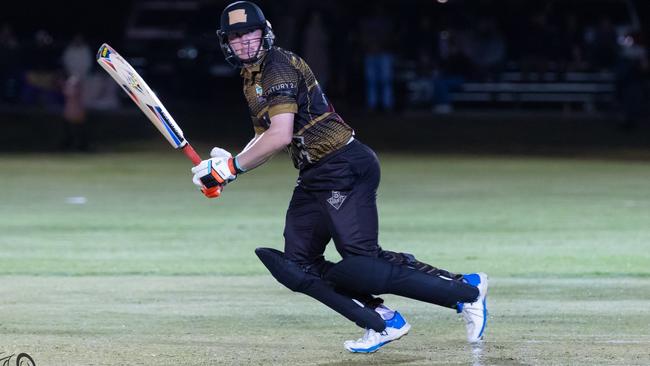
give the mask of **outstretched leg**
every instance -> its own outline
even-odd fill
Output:
[[[359,256],[350,256],[335,265],[326,273],[325,278],[335,284],[350,291],[356,291],[374,294],[394,294],[419,300],[450,308],[457,309],[457,303],[473,302],[480,296],[477,288],[467,283],[457,276],[446,271],[428,266],[429,272],[422,271],[403,263],[391,263],[388,259]]]
[[[486,297],[487,291],[487,275],[481,273],[466,275],[458,275],[439,269],[417,260],[410,254],[390,252],[384,251],[379,258],[356,256],[347,257],[329,269],[324,278],[341,288],[351,291],[365,292],[377,295],[388,293],[407,297],[455,309],[462,314],[466,322],[469,342],[477,342],[482,339],[487,319]]]

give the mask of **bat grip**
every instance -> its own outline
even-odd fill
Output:
[[[189,143],[187,143],[182,149],[182,151],[192,162],[194,166],[198,165],[202,160],[200,157]]]
[[[191,145],[188,142],[182,149],[183,153],[191,160],[194,166],[198,165],[202,160]],[[222,187],[218,185],[210,188],[203,188],[203,192],[207,197],[212,198],[218,197],[221,194]]]

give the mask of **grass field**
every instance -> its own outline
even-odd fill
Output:
[[[489,302],[491,314],[485,346],[473,350],[464,341],[464,324],[451,310],[392,296],[385,296],[414,325],[410,335],[372,355],[351,355],[342,348],[343,340],[360,337],[362,331],[310,298],[290,292],[273,280],[252,252],[256,246],[282,247],[283,218],[296,174],[284,156],[234,182],[218,200],[205,200],[190,183],[189,166],[180,153],[161,151],[84,155],[0,155],[0,353],[28,352],[39,365],[544,365],[650,365],[650,167],[647,163],[595,160],[380,154],[383,176],[379,194],[381,242],[385,249],[409,251],[431,264],[457,272],[484,270],[491,276]]]

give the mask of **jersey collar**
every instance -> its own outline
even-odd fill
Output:
[[[258,73],[261,69],[262,66],[265,61],[268,54],[267,50],[262,57],[257,61],[255,63],[241,68],[240,75],[245,77],[246,78],[251,78],[251,77],[254,73]]]
[[[259,72],[261,68],[261,63],[259,62],[252,65],[241,68],[240,75],[246,77],[244,78],[249,78],[255,73]]]

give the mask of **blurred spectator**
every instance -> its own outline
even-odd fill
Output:
[[[386,14],[386,9],[382,3],[376,6],[373,14],[365,18],[360,21],[360,32],[361,44],[364,54],[364,62],[366,89],[366,106],[371,111],[376,110],[380,103],[382,108],[386,111],[392,111],[394,106],[393,76],[394,72],[394,53],[392,49],[393,45],[394,26],[391,20]]]
[[[406,37],[400,39],[400,43],[402,52],[399,57],[409,61],[402,63],[402,70],[407,69],[406,87],[409,93],[405,96],[405,100],[401,99],[401,93],[397,93],[396,105],[401,107],[403,102],[416,106],[421,105],[429,106],[433,99],[433,85],[431,82],[434,70],[435,33],[432,28],[432,23],[430,18],[425,16],[420,16],[418,22],[415,22],[414,27],[405,31]],[[414,65],[411,67],[404,67],[404,65]]]
[[[4,102],[11,103],[15,102],[17,98],[19,85],[19,72],[20,68],[19,49],[19,45],[11,27],[9,24],[4,24],[0,29],[0,103]]]
[[[313,12],[304,32],[303,39],[302,55],[310,66],[323,90],[325,90],[329,80],[329,38],[325,27],[323,23],[321,14],[318,12]]]
[[[78,33],[66,47],[63,53],[62,58],[64,69],[68,77],[74,76],[83,81],[89,73],[94,61],[91,49],[85,41],[83,36]]]
[[[451,91],[457,89],[465,82],[466,76],[471,74],[473,66],[471,61],[463,51],[461,45],[461,39],[460,32],[455,30],[444,30],[439,33],[439,50],[440,60],[438,66],[434,71],[432,80],[434,91],[434,112],[439,113],[450,113],[452,110],[452,104]]]
[[[484,81],[492,81],[497,78],[497,73],[501,71],[505,62],[506,48],[506,43],[503,36],[497,27],[495,20],[490,18],[481,18],[478,22],[476,29],[470,32],[466,46],[465,52],[475,68],[477,79]]]
[[[413,36],[405,38],[408,40],[404,40],[404,44],[408,44],[407,49],[403,56],[406,58],[411,58],[415,55],[417,57],[416,62],[416,67],[415,71],[418,76],[426,78],[430,78],[434,68],[434,54],[436,42],[435,37],[436,33],[432,28],[431,18],[424,16],[419,18],[418,28],[412,31]]]
[[[590,62],[597,70],[609,69],[609,70],[613,69],[618,59],[619,53],[619,46],[617,40],[617,33],[610,18],[604,16],[598,26],[589,37],[590,43]]]
[[[67,78],[64,85],[63,92],[65,100],[63,115],[65,121],[64,128],[64,136],[60,145],[61,149],[66,150],[88,151],[89,147],[87,135],[86,118],[86,111],[83,104],[82,91],[82,80],[73,75]]]
[[[55,110],[59,109],[62,104],[62,99],[61,88],[63,80],[59,70],[59,64],[54,61],[57,54],[52,35],[48,32],[44,30],[38,30],[34,35],[33,44],[25,49],[26,54],[24,58],[26,69],[21,96],[23,103],[30,104],[42,105],[49,109]]]
[[[63,89],[63,94],[65,98],[63,116],[65,121],[64,130],[64,137],[60,147],[65,150],[89,151],[88,136],[86,122],[86,113],[83,96],[85,83],[91,67],[93,64],[93,55],[82,35],[76,35],[64,50],[62,58],[63,64],[67,77]]]
[[[327,92],[330,97],[335,99],[339,98],[336,103],[339,109],[348,105],[361,105],[365,104],[362,89],[364,85],[363,66],[362,56],[360,52],[357,24],[357,17],[346,9],[339,6],[332,9],[326,16],[328,28],[330,32],[329,36],[331,37],[330,43],[334,52],[330,53],[331,68],[334,72],[329,75],[329,86]]]
[[[617,84],[617,93],[624,112],[624,120],[621,127],[628,130],[637,128],[643,117],[643,109],[645,96],[645,83],[647,80],[650,68],[648,57],[648,51],[641,32],[634,32],[625,36],[622,43],[622,50],[620,60],[616,68]]]
[[[537,79],[543,79],[543,74],[547,72],[553,52],[551,45],[551,40],[555,39],[554,30],[547,20],[547,15],[543,12],[539,12],[530,17],[530,28],[525,30],[524,38],[520,47],[522,48],[521,67],[524,80],[530,79],[534,73]]]
[[[577,17],[573,14],[569,14],[565,16],[562,32],[559,38],[560,56],[559,62],[560,62],[562,71],[586,71],[589,67],[585,53],[585,45],[583,32],[578,23]]]

